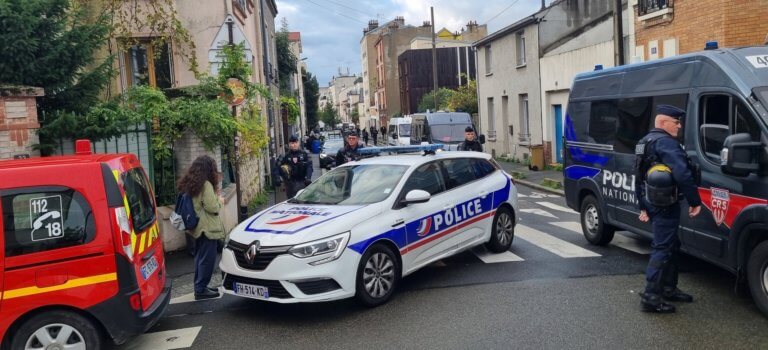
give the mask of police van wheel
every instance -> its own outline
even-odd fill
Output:
[[[508,251],[512,243],[514,236],[514,218],[509,209],[505,207],[500,207],[496,213],[493,220],[491,236],[489,240],[486,244],[486,248],[491,252],[498,253]]]
[[[768,315],[768,241],[764,241],[755,247],[752,251],[750,255],[747,267],[747,275],[752,297],[755,303],[764,314]]]
[[[11,346],[12,350],[23,349],[102,349],[102,338],[99,329],[89,320],[75,313],[64,311],[51,311],[34,316],[21,325],[17,333],[13,338]]]
[[[358,300],[367,306],[372,307],[380,305],[388,301],[391,297],[399,281],[400,275],[400,269],[397,258],[392,250],[387,246],[383,244],[375,244],[369,248],[361,258],[357,273],[356,286],[356,296]]]
[[[594,196],[588,195],[582,202],[580,213],[581,213],[581,224],[583,233],[588,242],[595,245],[607,245],[613,238],[615,231],[614,227],[605,223],[605,217],[602,212],[598,202]]]

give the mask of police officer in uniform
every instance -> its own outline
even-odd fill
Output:
[[[359,160],[361,158],[357,151],[359,149],[364,147],[364,145],[360,144],[357,134],[351,133],[346,136],[345,145],[337,152],[336,159],[336,166],[342,165],[347,162]]]
[[[669,313],[675,312],[675,307],[664,301],[679,302],[693,302],[693,297],[677,288],[678,276],[676,257],[679,251],[680,241],[677,234],[681,212],[680,193],[689,204],[688,213],[691,218],[698,215],[701,209],[701,201],[694,178],[695,173],[685,152],[676,138],[682,126],[680,120],[685,114],[684,110],[668,105],[658,105],[654,128],[636,146],[636,196],[639,200],[640,211],[639,220],[643,222],[651,221],[653,233],[652,250],[649,263],[646,270],[646,289],[641,295],[641,310],[646,312]]]
[[[280,174],[285,181],[287,198],[292,198],[300,190],[306,187],[311,181],[313,168],[311,159],[307,153],[299,148],[299,141],[297,135],[292,135],[289,139],[289,150],[278,163]]]
[[[474,129],[470,126],[465,128],[465,140],[459,144],[457,150],[460,151],[469,151],[484,152],[481,143],[476,140],[476,134]]]

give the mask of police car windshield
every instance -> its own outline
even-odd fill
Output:
[[[458,143],[465,140],[464,130],[469,125],[461,124],[432,124],[431,127],[432,138],[435,142],[448,143]]]
[[[411,125],[409,124],[400,124],[399,127],[399,134],[400,136],[409,137],[410,135]]]
[[[397,165],[369,164],[357,165],[337,168],[325,174],[311,184],[297,196],[289,201],[289,203],[339,205],[354,205],[369,204],[379,202],[389,197],[407,169],[407,166]]]

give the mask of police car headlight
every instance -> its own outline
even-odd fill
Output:
[[[309,263],[312,265],[317,265],[338,259],[346,247],[350,236],[350,231],[344,233],[323,239],[294,246],[289,251],[289,253],[298,258],[308,258],[323,255],[327,255],[322,259]]]
[[[324,153],[322,153],[318,156],[321,158],[325,158],[328,156]]]

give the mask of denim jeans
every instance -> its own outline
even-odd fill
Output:
[[[205,293],[212,276],[214,270],[217,254],[217,250],[218,240],[210,240],[203,233],[196,241],[195,264],[194,290],[196,294]]]

